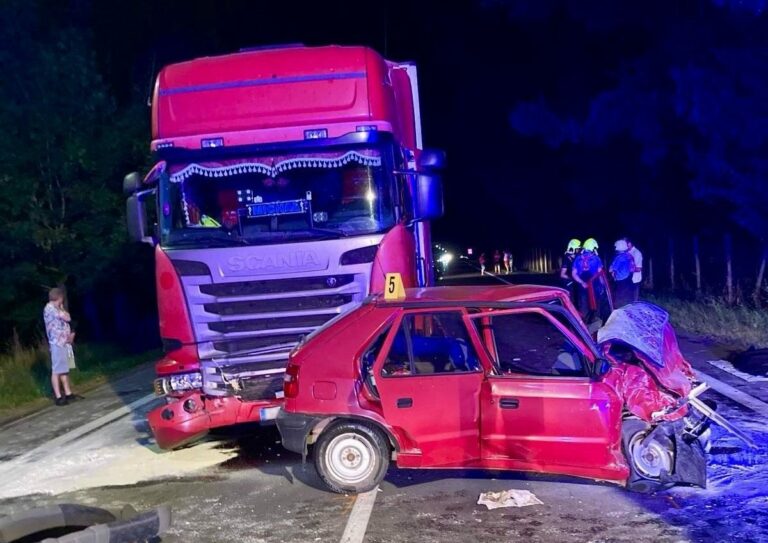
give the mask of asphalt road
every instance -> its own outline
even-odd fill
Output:
[[[139,511],[166,503],[172,507],[174,523],[162,542],[229,542],[342,541],[393,542],[539,541],[544,542],[624,541],[628,542],[727,541],[768,541],[768,471],[766,416],[714,392],[706,393],[721,403],[721,412],[745,429],[761,445],[755,451],[721,430],[716,431],[710,466],[709,489],[680,488],[650,496],[634,495],[612,485],[567,478],[503,472],[391,469],[379,490],[366,498],[370,514],[355,496],[336,495],[324,490],[311,463],[303,465],[299,456],[283,450],[274,426],[248,428],[238,435],[221,435],[180,451],[162,452],[155,446],[143,417],[157,402],[150,394],[151,368],[146,368],[90,393],[86,399],[61,409],[52,407],[0,428],[0,515],[48,504],[74,503],[118,509],[128,503]],[[765,383],[749,383],[708,363],[724,356],[719,347],[693,338],[683,338],[680,345],[695,367],[759,402]],[[481,492],[524,488],[534,493],[543,505],[492,510],[476,504]]]

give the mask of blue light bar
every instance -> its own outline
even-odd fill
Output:
[[[328,133],[327,129],[312,129],[304,131],[304,139],[322,139],[328,137]]]
[[[224,142],[222,137],[216,137],[218,138],[201,139],[201,148],[215,148],[224,146]]]
[[[174,142],[170,141],[166,141],[164,142],[160,142],[156,145],[156,149],[163,149],[170,148],[174,147]]]
[[[359,132],[368,132],[377,131],[377,126],[375,125],[358,125],[360,126],[356,126],[356,131]]]

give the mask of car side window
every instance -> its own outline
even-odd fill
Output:
[[[481,367],[460,312],[456,311],[409,314],[405,316],[389,350],[382,372],[383,376],[472,372],[479,371]]]
[[[370,345],[363,353],[361,357],[361,361],[362,369],[365,375],[369,373],[373,366],[380,352],[391,327],[392,326],[388,326],[381,332],[380,332]]]
[[[540,312],[510,314],[492,317],[492,324],[499,368],[502,373],[520,373],[534,375],[573,376],[586,376],[584,356],[576,346],[548,319]]]
[[[373,366],[383,346],[391,328],[388,324],[377,336],[363,353],[361,357],[361,370],[363,378],[370,388],[372,393],[378,397],[378,392],[373,372]]]

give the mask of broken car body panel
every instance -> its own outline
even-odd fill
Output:
[[[634,349],[644,366],[663,387],[680,396],[686,396],[692,388],[693,371],[690,365],[685,359],[680,351],[674,331],[669,321],[669,314],[657,306],[644,302],[636,302],[615,310],[604,327],[599,330],[597,336],[598,342],[603,346],[618,342],[623,343]]]

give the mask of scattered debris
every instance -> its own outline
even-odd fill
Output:
[[[527,490],[510,489],[505,491],[495,492],[487,492],[480,494],[477,505],[485,505],[490,510],[507,507],[522,507],[531,505],[544,504],[533,493]]]

